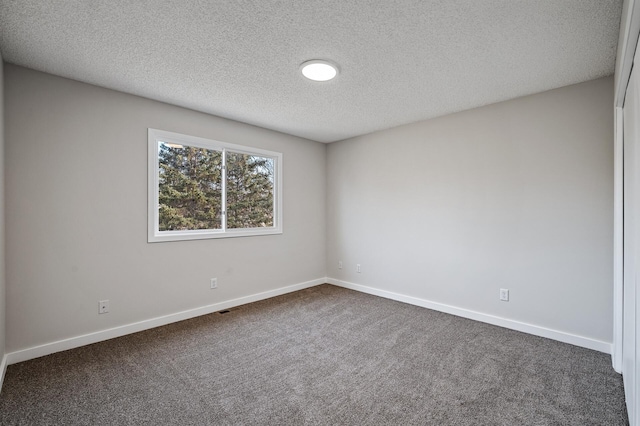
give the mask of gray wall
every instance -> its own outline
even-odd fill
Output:
[[[590,338],[611,343],[612,334],[613,78],[606,78],[330,144],[327,155],[327,275],[337,279]],[[499,302],[499,288],[510,289],[511,302]],[[362,273],[356,273],[355,264],[362,264]],[[345,262],[342,271],[337,268],[338,260]]]
[[[9,352],[67,338],[325,277],[325,200],[326,146],[310,141],[14,66],[5,66],[6,116],[7,325],[6,346]],[[284,202],[283,235],[147,244],[147,127],[283,152]],[[110,314],[98,315],[98,300],[110,299]],[[218,290],[209,290],[209,278],[218,277]]]
[[[6,145],[6,322],[6,348],[8,352],[320,278],[325,276],[605,341],[611,341],[612,305],[612,78],[602,79],[326,145],[17,67],[5,65]],[[150,127],[284,152],[284,235],[150,244],[146,242],[147,203],[146,130]],[[97,300],[111,299],[111,314],[97,315]],[[498,288],[510,288],[511,302],[498,301]],[[219,277],[219,290],[209,290],[210,277]],[[362,264],[362,274],[355,273],[355,263]],[[342,271],[337,269],[338,260],[345,262]]]

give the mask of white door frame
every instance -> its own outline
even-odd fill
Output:
[[[613,291],[614,313],[613,324],[612,365],[616,372],[621,373],[622,369],[623,347],[622,349],[623,335],[623,217],[623,107],[615,107],[615,117],[614,162],[614,220],[613,271]]]
[[[614,132],[614,220],[613,263],[614,305],[612,357],[613,368],[618,372],[622,373],[623,315],[623,162],[623,118],[622,109],[624,105],[625,95],[631,72],[635,53],[640,33],[640,9],[639,0],[624,0],[620,28],[614,83],[614,107],[615,115]]]
[[[637,293],[633,301],[627,301],[626,306],[634,311],[632,315],[624,311],[625,302],[624,295],[625,285],[631,285],[635,290],[628,293],[637,292],[637,283],[635,278],[630,282],[624,282],[624,218],[623,213],[625,204],[624,195],[624,122],[623,109],[629,81],[636,54],[640,32],[640,0],[625,0],[623,5],[614,82],[614,105],[615,117],[614,126],[615,130],[614,141],[614,212],[613,289],[614,303],[612,363],[615,370],[622,373],[626,395],[631,395],[633,400],[626,400],[631,426],[640,426],[640,404],[637,396],[640,390],[640,379],[637,366],[640,343],[638,332],[638,298]],[[634,318],[634,322],[630,327],[636,342],[625,342],[624,338],[629,329],[625,330],[625,318]],[[629,357],[629,348],[624,346],[630,344],[634,344],[631,361],[635,371],[625,371],[624,365],[628,365],[628,358],[623,364],[623,354]],[[635,240],[637,235],[627,235]],[[640,67],[640,59],[634,64]],[[628,388],[635,384],[634,389]],[[631,375],[625,380],[625,375]],[[634,150],[640,149],[634,146]]]

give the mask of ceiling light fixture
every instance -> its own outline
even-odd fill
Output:
[[[310,80],[323,82],[324,81],[328,81],[336,77],[338,73],[338,66],[331,62],[324,60],[310,60],[301,64],[300,68],[303,75]]]

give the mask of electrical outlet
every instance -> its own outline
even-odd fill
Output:
[[[500,300],[503,301],[509,301],[509,290],[507,289],[500,289]]]
[[[212,289],[216,289],[217,287],[217,278],[211,278],[210,283],[210,288]]]
[[[109,300],[102,300],[100,301],[99,302],[99,312],[97,313],[102,314],[109,313]]]
[[[343,262],[340,260],[338,263],[338,269],[342,269],[343,267]]]
[[[356,266],[356,271],[357,273],[361,273],[361,266],[362,265],[358,264]]]

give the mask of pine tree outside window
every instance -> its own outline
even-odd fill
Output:
[[[276,234],[282,232],[281,213],[281,176],[282,154],[273,152],[153,129],[149,129],[149,218],[148,241],[153,242]]]

